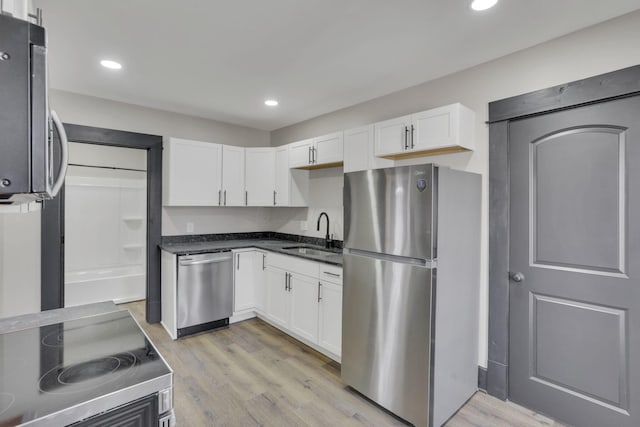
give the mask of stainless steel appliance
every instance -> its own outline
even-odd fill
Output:
[[[45,31],[43,27],[12,17],[0,14],[0,204],[13,204],[54,198],[62,186],[68,162],[67,138],[63,127],[54,110],[49,114],[48,108],[47,55]],[[53,132],[50,121],[56,126],[61,147],[60,166],[54,163]]]
[[[87,308],[83,317],[68,317],[66,309],[2,320],[5,326],[10,326],[9,330],[0,331],[0,426],[55,426],[138,425],[168,427],[174,425],[172,394],[172,371],[128,311],[119,310],[93,315]],[[19,324],[26,326],[18,329],[11,327]],[[76,313],[84,309],[76,306]]]
[[[423,165],[345,173],[344,201],[345,219],[342,360],[342,378],[355,389],[387,409],[417,426],[440,426],[457,411],[477,389],[478,305],[480,267],[480,204],[481,180],[479,175],[427,164]]]
[[[221,326],[228,325],[228,321],[233,312],[233,257],[230,251],[197,255],[180,255],[178,261],[177,302],[177,321],[178,337]]]

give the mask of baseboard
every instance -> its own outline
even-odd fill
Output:
[[[478,366],[478,388],[485,391],[487,390],[487,369],[481,366]]]
[[[242,311],[234,314],[230,319],[229,317],[229,323],[231,324],[239,322],[256,317],[256,312],[252,310],[245,310],[247,311]]]

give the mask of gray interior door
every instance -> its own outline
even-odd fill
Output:
[[[576,426],[640,426],[640,97],[628,98],[512,122],[509,129],[510,183],[510,297],[509,396],[511,400]]]

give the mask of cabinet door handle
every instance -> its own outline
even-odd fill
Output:
[[[288,273],[285,273],[285,279],[284,277],[285,281],[284,279],[285,285],[285,291],[288,291]]]
[[[227,204],[227,190],[224,190],[224,206],[228,205]]]
[[[309,145],[308,150],[308,164],[311,164],[312,163],[311,152],[311,148]]]
[[[336,277],[340,277],[340,274],[338,274],[326,271],[323,271],[323,273],[328,275]]]
[[[405,126],[404,139],[404,150],[407,150],[408,148],[408,133],[409,131],[407,126]]]
[[[288,273],[288,288],[290,293],[292,289],[291,281],[292,275],[291,273]]]
[[[413,124],[411,126],[411,147],[413,150],[414,146],[414,134],[415,128]]]
[[[262,256],[263,256],[262,265],[262,269],[265,270],[266,266],[265,268],[265,264],[266,254],[263,253]]]
[[[321,295],[321,291],[322,283],[320,282],[318,282],[318,301],[319,303],[322,299]]]
[[[219,190],[218,193],[218,197],[219,207],[221,204],[221,190]]]
[[[273,196],[273,204],[275,207],[276,203],[276,192],[274,189]]]
[[[314,147],[312,147],[312,163],[315,164],[317,162],[316,157],[316,148]]]
[[[249,190],[245,191],[245,205],[248,206],[248,191]]]

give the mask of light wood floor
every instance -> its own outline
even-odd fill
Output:
[[[406,426],[404,422],[381,409],[348,388],[340,379],[340,365],[258,319],[249,320],[212,332],[172,341],[160,324],[149,325],[144,320],[144,302],[124,304],[135,316],[174,371],[174,404],[178,427],[214,426]],[[501,401],[479,392],[448,422],[447,427],[518,427],[561,426],[561,424],[514,404]]]

